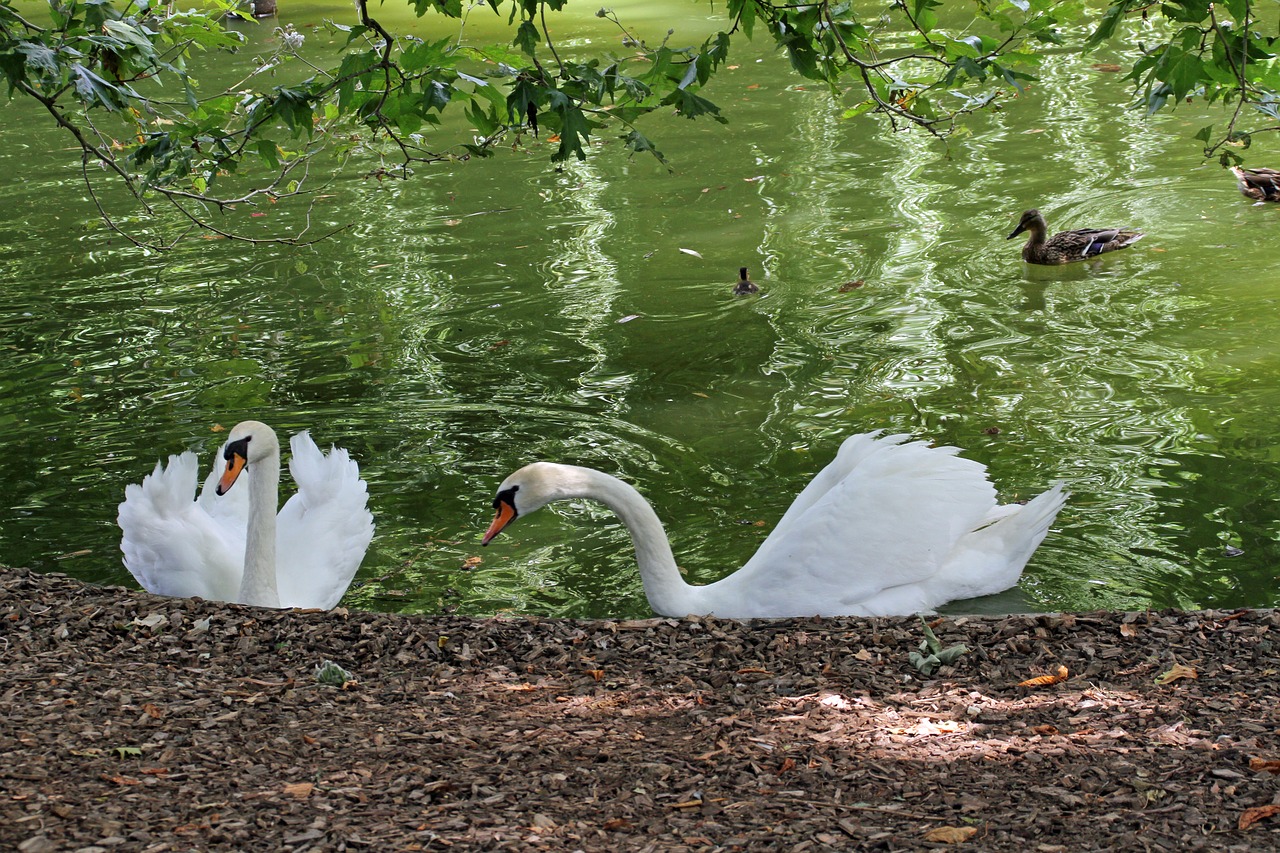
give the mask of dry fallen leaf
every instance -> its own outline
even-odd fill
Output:
[[[144,703],[142,707],[143,712],[148,716],[154,719],[158,719],[162,716],[162,712],[159,707],[151,703]]]
[[[1249,764],[1250,769],[1259,772],[1264,771],[1274,773],[1280,773],[1280,760],[1276,759],[1266,759],[1255,757],[1251,757]]]
[[[1096,63],[1091,66],[1092,69],[1101,72],[1116,73],[1123,70],[1121,65],[1109,63]]]
[[[1156,678],[1156,683],[1162,685],[1169,684],[1180,679],[1198,679],[1198,674],[1194,668],[1181,664],[1174,664],[1170,669]]]
[[[1123,637],[1130,638],[1135,637],[1138,632],[1137,627],[1131,623],[1122,623],[1120,626],[1119,632]]]
[[[592,677],[595,681],[599,682],[603,677],[604,672],[603,669],[590,669],[586,670],[586,674]]]
[[[1238,822],[1238,828],[1243,831],[1248,829],[1256,823],[1264,819],[1280,814],[1280,804],[1272,804],[1264,806],[1247,808],[1241,815]]]
[[[865,280],[857,280],[853,281],[848,281],[840,285],[837,292],[844,293],[863,287],[865,284]]]
[[[926,841],[954,844],[965,842],[978,832],[976,827],[962,827],[944,826],[931,829],[923,835]]]
[[[283,792],[286,795],[299,800],[305,799],[311,794],[315,787],[313,783],[303,782],[299,783],[291,783],[284,785]]]
[[[1019,686],[1023,687],[1046,686],[1056,684],[1066,680],[1068,677],[1068,669],[1065,665],[1061,665],[1058,669],[1057,673],[1053,674],[1034,677],[1020,682]]]

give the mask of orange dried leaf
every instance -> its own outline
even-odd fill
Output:
[[[1274,759],[1266,759],[1255,757],[1251,757],[1249,764],[1250,769],[1259,772],[1263,771],[1275,773],[1280,773],[1280,760]]]
[[[1054,735],[1059,733],[1059,731],[1055,726],[1047,724],[1032,727],[1032,732],[1039,735]]]
[[[977,827],[964,827],[945,826],[932,829],[925,833],[923,838],[927,841],[952,844],[962,843],[968,840],[977,833]]]
[[[784,760],[778,771],[777,775],[782,775],[794,769],[796,765],[794,760],[787,756]]]
[[[1068,669],[1065,665],[1060,665],[1056,674],[1038,676],[1020,682],[1019,686],[1024,687],[1047,686],[1059,683],[1066,680],[1069,674]]]
[[[1128,638],[1136,637],[1137,633],[1137,627],[1131,623],[1122,623],[1119,630],[1121,636]]]
[[[143,712],[148,716],[154,719],[160,718],[163,714],[159,707],[151,703],[145,703],[142,707]]]
[[[848,281],[840,285],[837,292],[844,293],[849,292],[853,290],[861,288],[865,285],[865,280],[856,280],[852,281]]]
[[[603,669],[592,669],[586,670],[586,674],[592,677],[596,681],[598,682],[602,680],[604,673]]]
[[[120,786],[132,786],[141,784],[140,780],[119,775],[113,776],[102,774],[101,777],[103,780],[108,781]]]
[[[1241,815],[1238,822],[1238,828],[1243,831],[1248,829],[1255,824],[1264,819],[1280,814],[1280,804],[1272,804],[1264,806],[1247,808]]]
[[[1198,673],[1194,668],[1181,664],[1174,664],[1169,670],[1157,677],[1156,683],[1162,685],[1169,684],[1180,679],[1198,679]]]
[[[289,783],[284,786],[283,791],[286,795],[299,800],[306,799],[314,790],[314,784],[307,782]]]

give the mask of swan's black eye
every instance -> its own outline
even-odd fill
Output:
[[[500,508],[504,504],[511,508],[512,512],[516,512],[514,503],[515,495],[519,488],[518,484],[498,492],[492,504],[495,510]]]
[[[237,455],[247,459],[247,449],[251,436],[246,436],[244,438],[228,443],[224,452],[224,459],[229,462]]]

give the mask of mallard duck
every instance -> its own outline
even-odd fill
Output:
[[[1237,167],[1231,167],[1231,171],[1237,179],[1240,192],[1245,196],[1260,202],[1266,201],[1275,202],[1280,202],[1280,171],[1268,168],[1248,169]]]
[[[747,266],[740,268],[740,276],[739,280],[735,285],[733,291],[735,295],[747,295],[759,292],[759,287],[749,279]]]
[[[1006,239],[1012,239],[1025,231],[1031,235],[1022,250],[1022,258],[1029,263],[1047,265],[1058,265],[1087,259],[1108,252],[1128,247],[1144,236],[1142,232],[1129,229],[1082,229],[1059,232],[1046,239],[1047,227],[1045,220],[1038,210],[1032,209],[1024,212],[1017,227]]]
[[[494,520],[480,542],[486,546],[511,523],[553,501],[582,498],[600,501],[616,513],[630,532],[645,593],[654,612],[663,616],[706,615],[735,619],[841,615],[868,616],[902,615],[931,610],[949,601],[996,593],[1017,584],[1024,567],[1045,536],[1067,497],[1061,482],[1025,504],[998,505],[996,491],[981,463],[959,457],[956,447],[938,447],[877,431],[848,437],[833,460],[802,491],[746,565],[710,585],[689,585],[681,576],[660,520],[636,489],[609,474],[577,466],[535,461],[507,477],[496,491]],[[724,496],[727,507],[766,483],[734,484]]]

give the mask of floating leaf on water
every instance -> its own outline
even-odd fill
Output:
[[[620,324],[626,323],[639,318],[642,315],[634,314],[622,317],[616,322]]]
[[[865,280],[858,280],[848,281],[840,285],[837,292],[844,293],[849,292],[853,290],[861,288],[865,285]]]
[[[1091,66],[1092,69],[1100,72],[1113,73],[1121,72],[1123,69],[1121,65],[1109,63],[1096,63]]]

